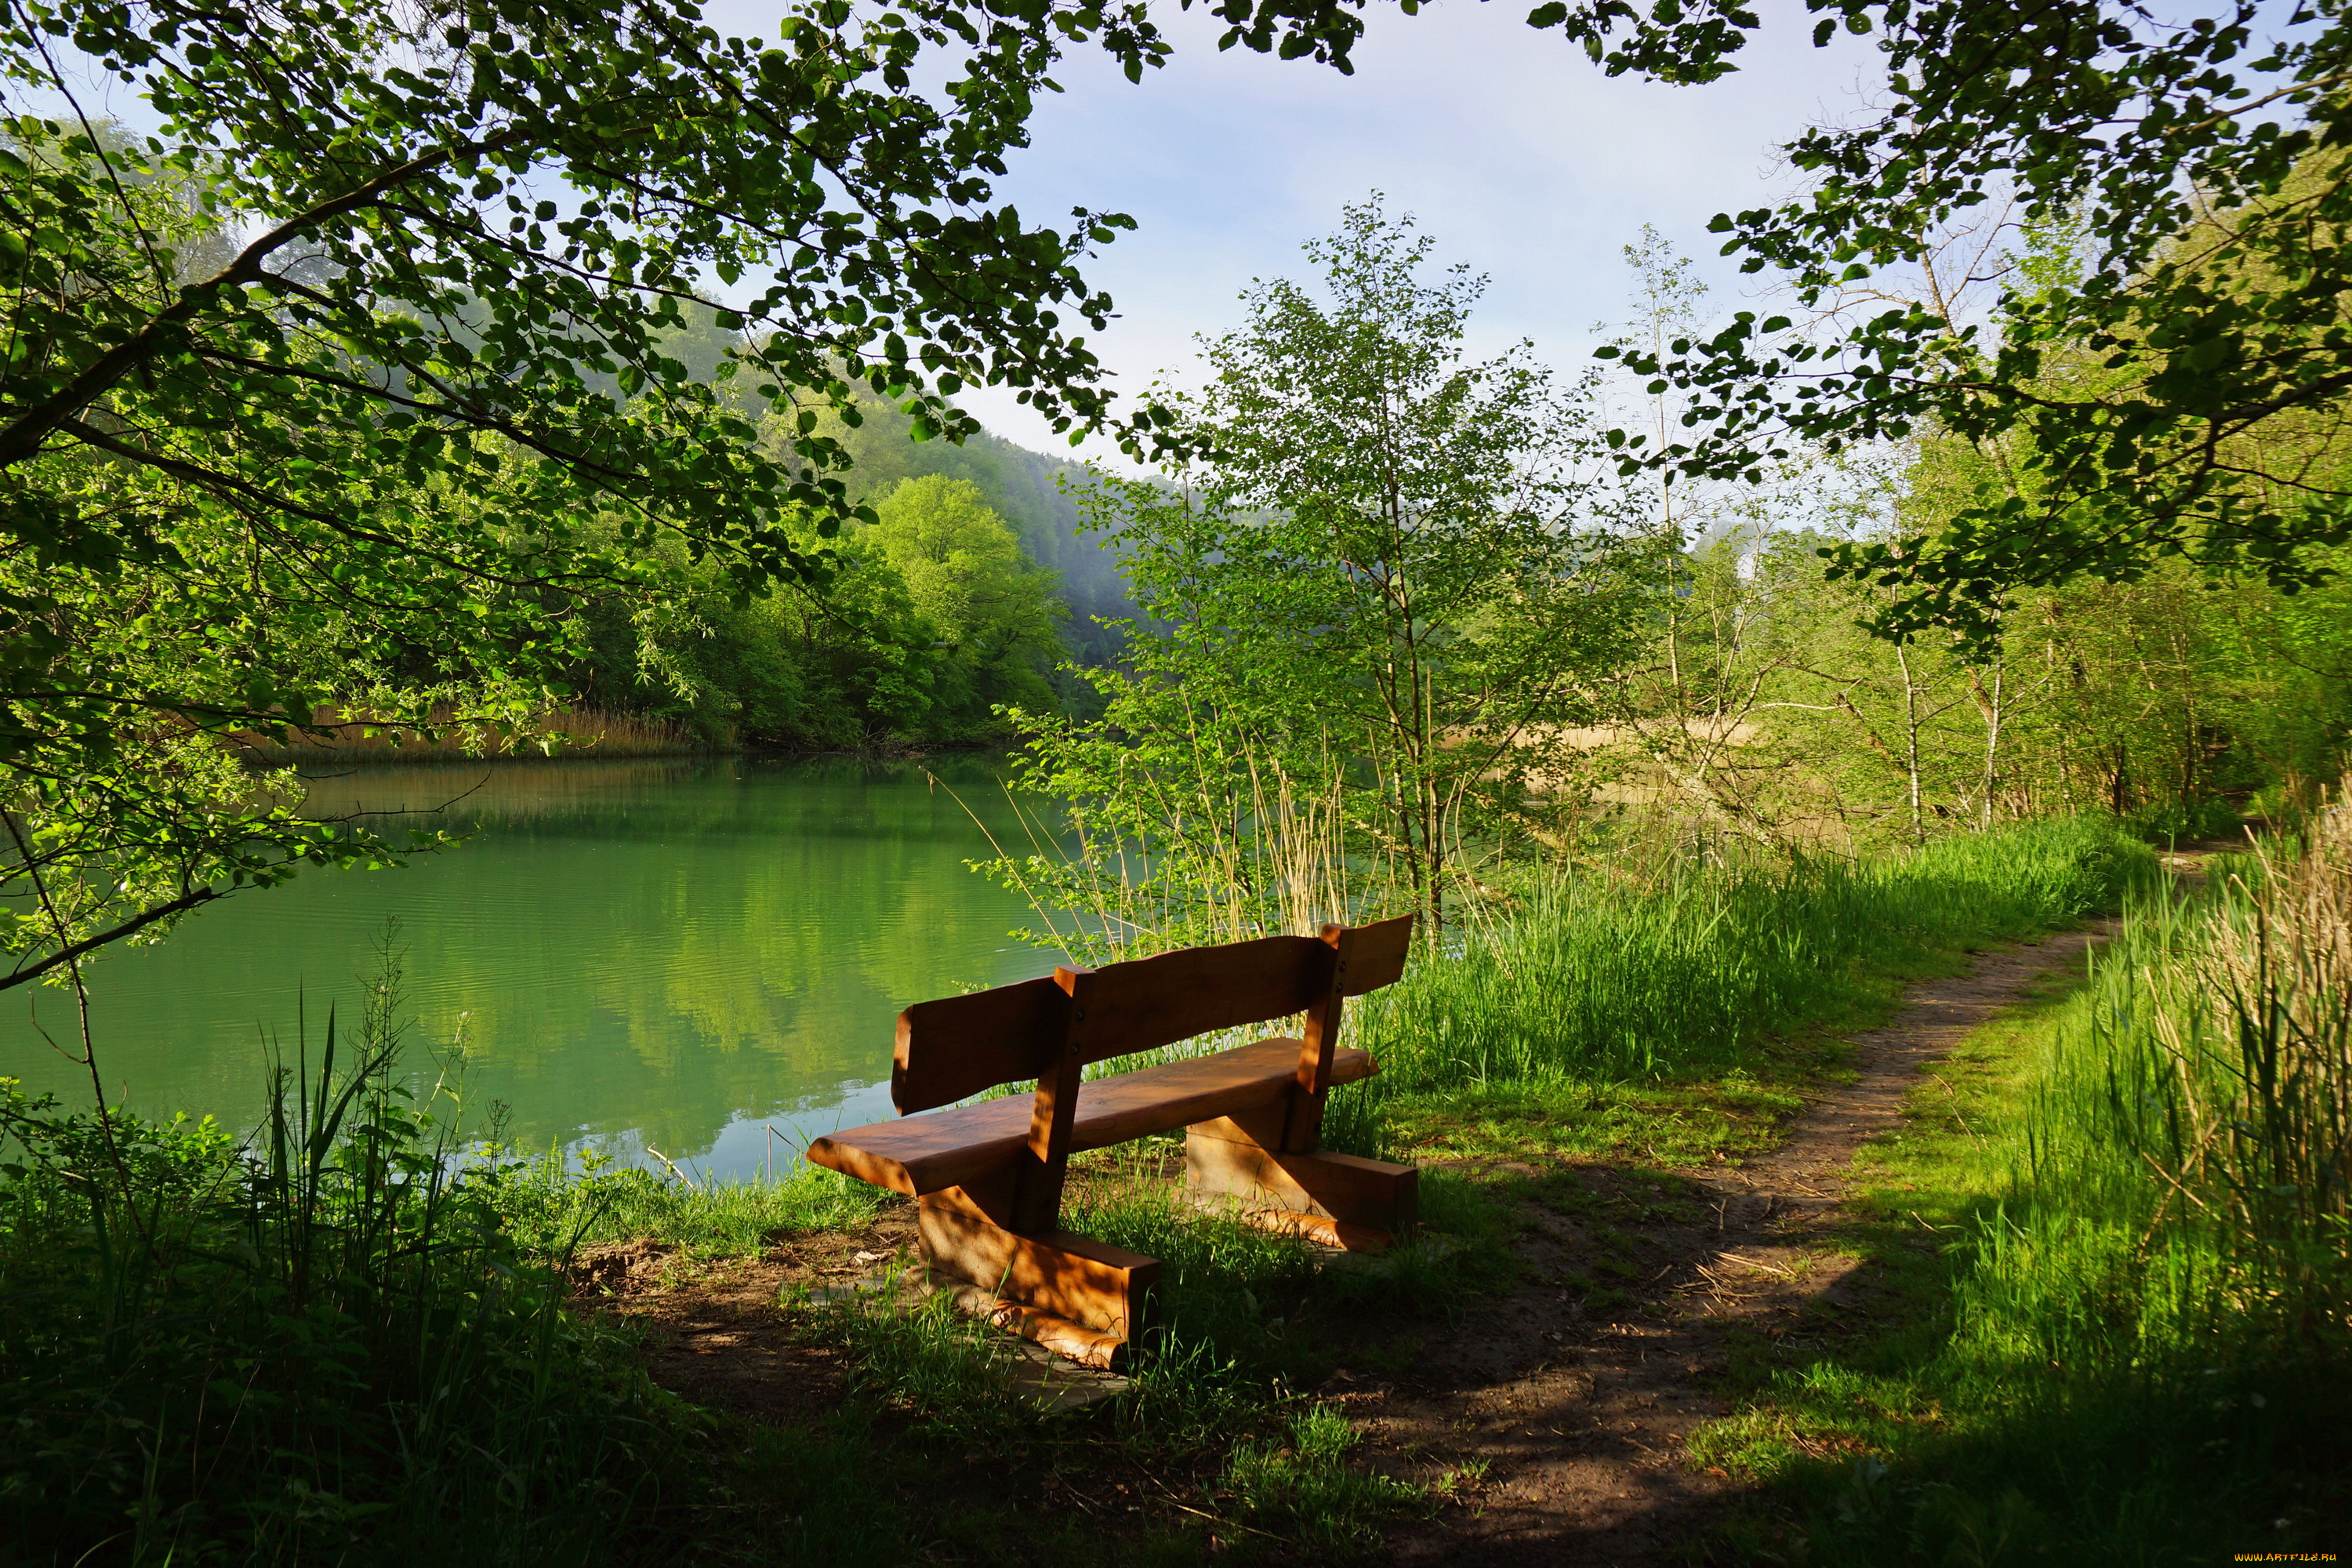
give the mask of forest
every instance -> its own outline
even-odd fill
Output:
[[[1200,39],[1346,79],[1366,38],[1443,23],[1339,0],[1213,0],[1190,22],[1150,4],[801,1],[750,39],[681,0],[15,4],[0,18],[0,283],[11,309],[0,386],[0,979],[34,1022],[0,1057],[0,1558],[34,1563],[1360,1562],[2161,1564],[2334,1558],[2352,1530],[2352,471],[2351,26],[2332,8],[2224,5],[2177,24],[2112,0],[1807,0],[1797,43],[1868,46],[1876,98],[1782,142],[1780,194],[1708,227],[1754,285],[1736,300],[1654,226],[1623,236],[1622,286],[1588,350],[1482,336],[1491,284],[1400,202],[1338,189],[1290,274],[1249,279],[1190,373],[1136,392],[1100,355],[1119,308],[1095,279],[1138,221],[1092,205],[1041,225],[1006,195],[1055,73],[1097,53],[1140,91]],[[1074,1386],[1010,1266],[950,1289],[930,1189],[880,1189],[778,1149],[904,1089],[914,1024],[859,1016],[787,1097],[755,1088],[820,979],[954,994],[1038,974],[1082,1022],[1089,978],[1192,947],[1270,941],[1307,943],[1330,977],[1299,1032],[1370,1053],[1350,1082],[1283,1079],[1320,1131],[1256,1152],[1413,1171],[1418,1213],[1365,1245],[1190,1191],[1192,1128],[1072,1152],[1053,1097],[1119,1069],[1058,1036],[957,1099],[1036,1092],[1012,1190],[1051,1180],[1057,1226],[941,1197],[988,1235],[1153,1263],[1150,1313]],[[257,908],[350,926],[326,897],[473,864],[570,905],[642,887],[645,921],[496,1015],[506,1055],[424,1035],[395,928],[377,938],[358,999],[258,1022],[250,1103],[137,1100],[110,986]],[[1790,24],[1726,0],[1592,1],[1529,12],[1564,85],[1626,76],[1704,95]],[[508,1063],[670,1104],[541,1142],[467,1075]],[[506,773],[506,826],[381,805],[363,763],[425,759]],[[478,963],[568,940],[477,898],[450,925]],[[1394,983],[1346,992],[1349,932],[1402,915]],[[293,944],[257,936],[204,983],[256,997]],[[1094,459],[1046,457],[982,428],[983,391]],[[617,819],[676,874],[625,884]],[[1168,1068],[1241,1044],[1230,1029],[1150,1048]],[[611,1062],[564,1034],[614,1026]]]

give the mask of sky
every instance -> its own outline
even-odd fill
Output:
[[[1371,5],[1351,77],[1321,65],[1215,47],[1223,25],[1201,12],[1156,7],[1175,48],[1171,63],[1130,85],[1107,53],[1077,47],[1054,74],[1066,91],[1040,97],[1029,148],[1016,153],[996,191],[1032,221],[1066,228],[1073,205],[1125,212],[1139,223],[1086,265],[1087,278],[1118,302],[1110,331],[1089,338],[1125,402],[1164,371],[1183,381],[1194,366],[1194,340],[1241,325],[1240,294],[1254,279],[1309,278],[1302,243],[1338,228],[1342,205],[1381,191],[1391,215],[1411,214],[1436,242],[1433,260],[1466,262],[1491,281],[1471,332],[1479,355],[1526,337],[1564,374],[1587,365],[1595,325],[1628,313],[1624,247],[1652,224],[1682,253],[1698,259],[1718,310],[1742,308],[1760,284],[1721,258],[1706,225],[1716,213],[1763,205],[1792,189],[1774,150],[1810,124],[1853,117],[1878,67],[1873,41],[1843,35],[1819,50],[1799,0],[1764,0],[1765,27],[1738,56],[1740,69],[1717,82],[1685,89],[1605,76],[1559,35],[1526,26],[1527,0],[1425,0],[1418,16]],[[1072,450],[1006,389],[974,388],[959,399],[998,435],[1043,451]],[[772,0],[707,0],[705,21],[726,34],[772,38],[782,8]],[[120,84],[102,84],[91,107],[143,128],[152,114]],[[1075,454],[1117,463],[1112,445],[1097,439]]]
[[[1767,29],[1740,54],[1741,70],[1716,83],[1685,89],[1606,77],[1559,35],[1526,26],[1527,0],[1440,0],[1413,17],[1373,6],[1352,78],[1317,64],[1214,48],[1220,25],[1196,12],[1172,16],[1173,63],[1129,85],[1106,56],[1075,57],[1055,74],[1066,91],[1041,99],[1030,148],[1016,155],[998,190],[1033,221],[1062,222],[1076,204],[1126,212],[1139,222],[1087,266],[1089,279],[1113,295],[1120,316],[1094,344],[1122,390],[1139,393],[1161,369],[1183,378],[1193,363],[1195,334],[1228,332],[1244,320],[1238,296],[1253,279],[1308,278],[1302,242],[1338,228],[1342,205],[1381,190],[1391,213],[1410,213],[1436,242],[1433,260],[1467,262],[1491,283],[1471,330],[1481,353],[1528,337],[1546,361],[1570,374],[1586,364],[1595,322],[1625,317],[1629,275],[1622,252],[1648,223],[1700,264],[1720,310],[1740,309],[1759,282],[1721,258],[1706,225],[1716,213],[1761,205],[1792,187],[1773,150],[1811,123],[1853,117],[1878,58],[1869,40],[1843,36],[1827,50],[1811,47],[1811,18],[1785,0],[1763,6]],[[1043,450],[1069,449],[1006,391],[978,389],[961,400],[1001,436]],[[1081,455],[1111,457],[1100,441]]]

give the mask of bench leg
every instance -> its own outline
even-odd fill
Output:
[[[1188,1128],[1186,1160],[1187,1184],[1197,1196],[1234,1201],[1253,1223],[1286,1230],[1349,1251],[1380,1252],[1418,1223],[1418,1172],[1416,1167],[1339,1154],[1286,1152],[1260,1141],[1249,1122],[1223,1118]]]
[[[1150,1321],[1151,1295],[1160,1272],[1159,1261],[1064,1231],[1023,1236],[1001,1226],[980,1198],[958,1187],[919,1199],[919,1226],[924,1259],[930,1269],[985,1292],[993,1303],[985,1310],[998,1325],[1082,1363],[1114,1371],[1127,1363]]]

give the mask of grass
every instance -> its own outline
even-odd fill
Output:
[[[1307,1405],[1292,1415],[1277,1439],[1236,1444],[1212,1497],[1257,1529],[1278,1529],[1283,1538],[1326,1552],[1377,1546],[1376,1526],[1383,1518],[1425,1514],[1433,1510],[1433,1489],[1412,1486],[1388,1476],[1350,1468],[1346,1459],[1360,1437],[1344,1415],[1325,1405]]]
[[[580,1247],[649,1237],[706,1260],[755,1255],[782,1237],[873,1223],[883,1196],[821,1171],[771,1183],[703,1184],[485,1147],[401,1097],[379,1066],[392,1014],[378,1002],[360,1069],[288,1080],[268,1138],[239,1145],[207,1125],[74,1118],[12,1098],[0,1170],[0,1526],[31,1562],[397,1561],[419,1552],[481,1563],[741,1555],[773,1561],[1087,1560],[1111,1550],[1139,1561],[1359,1556],[1475,1478],[1370,1467],[1345,1415],[1317,1392],[1347,1367],[1396,1374],[1479,1292],[1510,1287],[1530,1205],[1577,1214],[1603,1244],[1616,1224],[1690,1205],[1668,1174],[1638,1216],[1557,1169],[1558,1155],[1693,1166],[1763,1149],[1803,1088],[1840,1070],[1830,1035],[1889,1006],[1903,978],[1954,963],[1955,951],[2073,921],[2147,868],[2147,851],[2091,825],[2060,824],[1943,846],[1890,867],[1694,873],[1647,890],[1591,879],[1523,889],[1520,903],[1350,1016],[1387,1070],[1333,1100],[1332,1143],[1361,1153],[1404,1149],[1423,1162],[1423,1214],[1437,1231],[1365,1268],[1332,1268],[1301,1244],[1180,1205],[1167,1142],[1102,1152],[1076,1163],[1067,1226],[1163,1260],[1160,1323],[1127,1394],[1095,1412],[1047,1419],[1006,1397],[1005,1341],[930,1301],[789,1306],[804,1333],[842,1352],[849,1389],[840,1408],[791,1432],[686,1406],[648,1384],[627,1330],[564,1308],[563,1261]],[[1118,1511],[1014,1504],[995,1479],[1044,1473]]]
[[[2348,1249],[2322,1182],[2273,1180],[2315,1147],[2303,1169],[2343,1165],[2342,1125],[2295,1120],[2293,1105],[2263,1097],[2264,1030],[2287,1011],[2336,1023],[2335,1036],[2269,1057],[2273,1085],[2343,1071],[2341,970],[2315,992],[2310,955],[2345,934],[2318,932],[2254,889],[2225,886],[2200,904],[2141,903],[2086,979],[2043,994],[2031,1008],[1980,1031],[1937,1068],[1915,1099],[1908,1131],[1867,1155],[1868,1194],[1844,1238],[1886,1293],[1882,1321],[1820,1329],[1804,1351],[1759,1346],[1738,1380],[1743,1408],[1694,1442],[1695,1458],[1764,1484],[1769,1498],[1730,1538],[1742,1559],[1843,1565],[2049,1561],[2142,1566],[2226,1561],[2231,1552],[2338,1549],[2352,1531],[2352,1339],[2343,1312]],[[2183,1144],[2201,1097],[2229,1101],[2221,1137]],[[2225,1194],[2253,1191],[2261,1212],[2232,1214]]]
[[[618,1167],[606,1156],[592,1153],[578,1164],[551,1151],[530,1157],[501,1160],[494,1173],[501,1223],[521,1247],[539,1256],[553,1256],[578,1247],[656,1238],[698,1260],[757,1256],[779,1237],[858,1227],[870,1223],[890,1201],[883,1191],[818,1166],[800,1165],[775,1180],[688,1182],[638,1167]]]
[[[677,1478],[694,1424],[647,1383],[622,1335],[567,1312],[557,1272],[502,1235],[488,1184],[467,1179],[447,1130],[393,1082],[387,1015],[373,1007],[355,1065],[343,1069],[331,1018],[322,1055],[278,1074],[265,1130],[241,1144],[210,1123],[65,1114],[0,1080],[0,1535],[22,1561],[73,1563],[398,1561],[426,1551],[444,1561],[495,1563],[582,1551]]]
[[[1949,970],[1967,951],[2070,925],[2158,874],[2152,853],[2097,820],[2065,819],[1943,841],[1908,858],[1853,868],[1836,862],[1755,870],[1705,869],[1649,889],[1592,878],[1537,883],[1508,915],[1474,926],[1444,963],[1420,962],[1399,984],[1361,1000],[1351,1017],[1352,1037],[1382,1062],[1381,1076],[1335,1097],[1329,1125],[1333,1145],[1368,1155],[1386,1150],[1629,1155],[1664,1166],[1739,1157],[1769,1145],[1803,1084],[1837,1073],[1843,1055],[1832,1034],[1873,1022],[1895,1005],[1904,981]]]

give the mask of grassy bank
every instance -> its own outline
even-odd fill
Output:
[[[1044,1419],[1007,1400],[1004,1342],[933,1304],[783,1302],[790,1334],[838,1357],[845,1379],[821,1415],[782,1426],[688,1406],[650,1383],[637,1331],[573,1296],[580,1249],[649,1237],[675,1247],[682,1274],[793,1240],[892,1224],[877,1194],[816,1171],[769,1184],[693,1187],[636,1170],[581,1170],[469,1143],[442,1101],[410,1101],[388,1070],[398,1012],[388,987],[372,1005],[353,1070],[297,1065],[263,1133],[240,1143],[203,1124],[101,1121],[8,1099],[0,1119],[0,1532],[31,1562],[301,1561],[614,1562],[754,1556],[765,1561],[1075,1560],[1112,1550],[1147,1561],[1195,1562],[1212,1540],[1236,1559],[1356,1556],[1477,1480],[1433,1462],[1370,1471],[1329,1388],[1340,1373],[1406,1367],[1470,1295],[1511,1280],[1516,1208],[1507,1185],[1433,1169],[1423,1208],[1439,1233],[1364,1269],[1326,1269],[1300,1245],[1200,1216],[1174,1202],[1162,1144],[1105,1152],[1079,1163],[1067,1225],[1165,1261],[1165,1325],[1129,1391],[1087,1414]],[[1759,1148],[1805,1083],[1837,1070],[1839,1049],[1825,1032],[1883,1010],[1904,977],[1955,963],[1958,949],[2074,921],[2147,868],[2147,853],[2097,826],[2059,824],[1949,845],[1888,867],[1697,873],[1647,889],[1596,880],[1536,889],[1354,1016],[1388,1070],[1334,1109],[1349,1147],[1444,1153],[1513,1149],[1677,1165]],[[1114,1512],[1019,1501],[1043,1473],[1122,1500]]]
[[[1502,916],[1473,921],[1447,962],[1419,963],[1398,986],[1365,998],[1350,1019],[1355,1040],[1372,1048],[1384,1071],[1334,1105],[1337,1137],[1360,1152],[1428,1146],[1432,1141],[1528,1148],[1593,1154],[1622,1149],[1672,1165],[1759,1146],[1807,1079],[1837,1069],[1842,1049],[1829,1033],[1880,1016],[1909,978],[1948,971],[1966,951],[2073,924],[2158,875],[2148,849],[2098,819],[2063,819],[1943,841],[1915,856],[1856,867],[1842,861],[1747,870],[1706,868],[1644,884],[1595,876],[1535,883]]]
[[[2042,1561],[2143,1565],[2223,1562],[2239,1552],[2341,1550],[2352,1537],[2352,836],[2340,821],[2311,861],[2225,867],[2206,892],[2184,902],[2138,901],[2084,982],[2055,987],[2032,1009],[1973,1037],[1917,1093],[1910,1131],[1866,1158],[1870,1193],[1843,1243],[1897,1290],[1889,1321],[1855,1340],[1819,1323],[1799,1351],[1756,1346],[1740,1414],[1701,1435],[1697,1457],[1765,1483],[1769,1496],[1734,1536],[1743,1559],[1858,1565]]]

